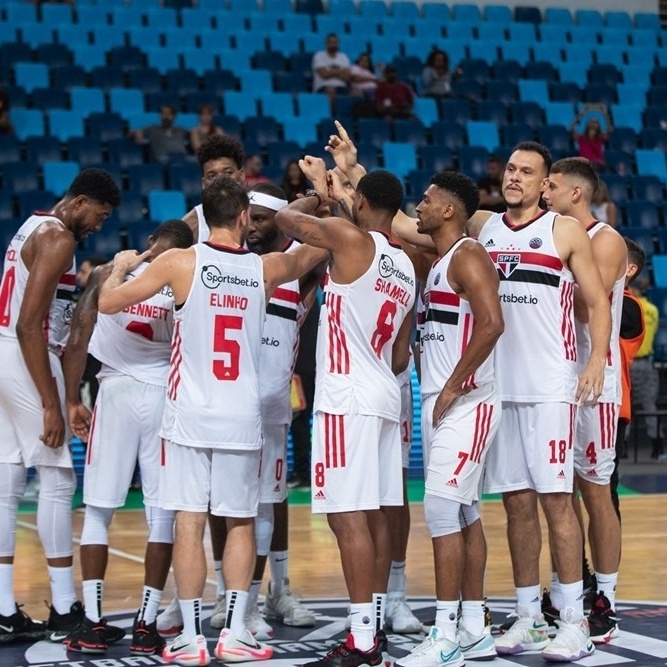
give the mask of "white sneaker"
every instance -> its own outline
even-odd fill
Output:
[[[415,617],[406,601],[404,592],[389,592],[387,598],[385,616],[385,622],[388,628],[394,632],[400,634],[419,633],[422,629],[422,623]]]
[[[225,627],[226,619],[226,598],[224,594],[219,596],[214,607],[209,621],[212,628],[220,630]]]
[[[169,638],[176,637],[183,629],[183,621],[180,606],[177,598],[174,597],[166,608],[157,616],[156,623],[156,628],[161,637]]]
[[[315,624],[315,616],[312,611],[303,606],[300,601],[293,597],[289,583],[289,579],[285,578],[279,591],[274,594],[270,582],[268,592],[266,596],[263,612],[267,618],[274,618],[289,626],[302,627],[313,627]]]
[[[458,643],[452,642],[444,638],[442,631],[434,625],[425,640],[411,651],[411,653],[395,662],[396,667],[462,667],[465,663]]]
[[[233,635],[229,629],[225,628],[221,632],[215,650],[215,656],[218,661],[225,662],[241,662],[263,660],[269,660],[273,655],[273,648],[267,645],[258,643],[247,628],[242,635],[238,636]]]
[[[267,623],[258,608],[256,599],[252,604],[247,607],[244,621],[247,628],[256,640],[265,640],[273,638],[274,634],[273,628]]]
[[[486,627],[480,636],[471,635],[465,628],[461,628],[459,632],[459,643],[463,656],[465,660],[489,660],[497,657],[497,653],[493,638],[491,636],[489,627]]]
[[[211,657],[208,651],[206,639],[203,635],[197,635],[191,640],[184,639],[182,635],[179,635],[172,644],[165,647],[162,654],[163,660],[168,664],[176,664],[188,667],[197,667],[209,665],[211,661]]]
[[[495,639],[495,646],[498,654],[514,654],[531,650],[542,650],[549,644],[548,629],[548,625],[541,614],[534,617],[519,617],[508,630],[505,634],[501,635]]]
[[[558,632],[541,654],[546,661],[557,662],[568,662],[578,660],[592,654],[596,649],[590,638],[588,620],[583,618],[575,623],[564,620],[557,620]],[[566,613],[561,616],[568,617]]]

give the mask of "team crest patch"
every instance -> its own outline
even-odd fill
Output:
[[[531,249],[537,249],[541,247],[543,243],[542,239],[538,237],[535,237],[529,241],[529,245]]]
[[[521,258],[521,254],[499,254],[496,261],[499,269],[506,278],[510,276],[520,263]]]
[[[434,280],[434,285],[438,285],[440,281],[441,275],[439,272],[435,277]]]

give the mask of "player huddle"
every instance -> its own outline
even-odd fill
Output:
[[[221,630],[214,654],[222,662],[258,661],[272,657],[270,619],[305,628],[316,618],[291,595],[287,570],[286,435],[291,416],[290,383],[301,323],[321,283],[324,294],[318,333],[311,478],[313,511],[325,514],[338,543],[350,602],[347,641],[307,665],[318,667],[378,666],[389,659],[385,625],[400,633],[422,629],[405,602],[406,505],[403,473],[409,451],[413,312],[416,299],[425,467],[424,512],[434,545],[437,615],[426,639],[397,663],[402,667],[434,667],[538,649],[547,661],[578,661],[618,633],[613,604],[620,557],[620,526],[608,487],[613,470],[618,406],[621,402],[620,311],[629,260],[623,238],[589,212],[598,177],[588,161],[572,157],[552,164],[547,149],[531,141],[516,146],[503,179],[504,215],[479,211],[479,192],[470,178],[450,170],[433,175],[412,220],[402,213],[403,185],[390,171],[365,172],[342,125],[326,147],[337,166],[329,171],[322,159],[306,156],[299,164],[314,188],[289,205],[277,187],[261,183],[248,193],[241,183],[242,148],[233,139],[214,137],[198,153],[203,176],[202,203],[183,220],[160,224],[143,253],[124,251],[96,272],[72,315],[75,240],[100,226],[120,197],[107,173],[86,169],[50,213],[37,213],[24,223],[7,250],[0,296],[0,413],[7,435],[0,449],[0,622],[0,642],[49,636],[75,651],[100,653],[125,633],[105,623],[102,608],[109,525],[115,509],[123,505],[136,461],[140,464],[149,531],[142,605],[135,618],[130,651],[136,655],[159,653],[168,664],[207,665],[211,660],[200,617],[207,566],[202,539],[209,517],[219,584],[211,626]],[[22,614],[12,594],[15,522],[27,467],[36,465],[41,479],[38,525],[52,580],[52,609],[46,625]],[[484,601],[486,546],[478,505],[482,489],[503,494],[517,598],[516,618],[495,641],[486,623]],[[71,498],[75,483],[65,439],[64,414],[75,434],[88,441],[83,491],[86,508],[81,547],[84,605],[76,599],[72,574]],[[575,482],[591,518],[590,539],[598,585],[589,614],[583,608],[582,533],[572,501]],[[101,361],[100,390],[92,416],[80,402],[78,390],[88,350]],[[540,548],[538,502],[547,518],[553,567],[550,597],[541,598],[538,567]],[[158,610],[172,560],[178,598],[159,619]],[[263,618],[256,605],[266,560],[272,573]],[[177,636],[168,646],[160,633]]]

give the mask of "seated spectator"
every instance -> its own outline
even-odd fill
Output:
[[[387,119],[404,119],[412,117],[412,110],[414,103],[414,94],[410,86],[403,82],[398,80],[396,68],[392,65],[387,65],[384,70],[384,75],[375,92],[375,103],[376,111],[378,115]]]
[[[422,71],[423,94],[428,96],[439,97],[450,95],[453,76],[449,69],[449,58],[446,52],[438,49],[434,49],[427,58],[425,66]]]
[[[502,194],[502,182],[505,166],[504,162],[496,155],[491,154],[488,159],[487,168],[487,175],[480,178],[477,183],[480,193],[480,208],[497,212],[502,212],[506,210],[506,206]]]
[[[263,164],[261,156],[257,154],[251,154],[246,156],[244,163],[244,172],[245,184],[247,188],[251,188],[262,182],[271,182],[270,179],[262,174]]]
[[[301,170],[299,166],[299,161],[295,159],[289,161],[285,168],[281,184],[281,188],[285,191],[288,202],[296,200],[298,194],[305,194],[306,190],[310,188],[310,184]]]
[[[604,105],[586,105],[577,115],[573,121],[569,129],[578,146],[578,155],[591,161],[600,166],[604,167],[605,163],[604,157],[604,153],[608,139],[612,131],[612,127],[611,120]],[[602,131],[599,118],[594,116],[588,119],[583,134],[580,134],[577,130],[577,126],[582,118],[592,110],[593,108],[600,111],[604,116],[606,123],[606,131]]]
[[[160,116],[161,124],[148,127],[142,130],[133,131],[134,140],[140,143],[147,143],[151,160],[163,163],[167,163],[172,156],[185,156],[187,152],[189,134],[187,130],[174,125],[176,110],[170,105],[161,105],[160,110]]]
[[[618,223],[618,210],[616,204],[611,199],[607,185],[601,178],[592,200],[591,207],[591,211],[597,219],[606,223],[615,228]]]
[[[347,55],[338,49],[338,37],[334,32],[326,36],[326,49],[315,53],[312,60],[313,80],[313,92],[326,92],[331,100],[335,99],[336,92],[347,93],[349,89],[350,75],[350,61]]]
[[[198,110],[199,118],[199,124],[190,131],[190,143],[193,151],[196,153],[199,149],[204,141],[211,136],[217,135],[219,136],[224,134],[223,129],[219,126],[215,125],[213,121],[214,111],[211,105],[205,104],[199,106]]]
[[[350,67],[350,94],[360,96],[373,97],[378,84],[378,78],[375,73],[370,57],[368,53],[362,53],[354,64]]]
[[[0,135],[2,134],[6,135],[13,134],[14,130],[9,116],[10,106],[10,102],[9,95],[6,90],[3,89],[2,83],[2,79],[0,79]]]

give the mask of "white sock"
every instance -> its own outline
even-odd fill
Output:
[[[479,637],[484,631],[485,626],[484,609],[484,604],[483,600],[477,601],[470,601],[466,600],[461,603],[462,614],[461,617],[461,624],[472,636]]]
[[[392,561],[391,566],[387,590],[390,592],[396,592],[405,593],[406,580],[405,575],[405,569],[406,565],[405,561],[400,562]]]
[[[156,620],[159,607],[162,597],[162,591],[148,586],[144,586],[142,596],[142,604],[140,609],[138,619],[146,622],[146,624],[151,624]]]
[[[372,602],[374,614],[374,634],[383,629],[384,625],[387,594],[385,593],[372,593]]]
[[[86,617],[93,622],[99,622],[102,616],[102,602],[104,586],[104,581],[100,579],[94,580],[84,580],[82,583],[84,607]]]
[[[192,640],[197,635],[201,634],[201,610],[202,602],[201,598],[187,600],[179,600],[184,626],[183,628],[182,635],[186,640]]]
[[[248,596],[247,608],[250,609],[253,605],[257,605],[261,586],[263,580],[255,580],[253,579],[251,583],[249,591]]]
[[[353,637],[355,646],[358,650],[366,652],[372,649],[374,645],[374,638],[375,634],[374,625],[373,602],[361,603],[350,604],[351,627],[350,631]]]
[[[541,608],[540,587],[538,583],[536,586],[520,587],[516,587],[517,605],[517,611],[520,617],[528,616],[533,617],[541,615]]]
[[[598,589],[598,593],[605,596],[609,601],[612,610],[615,610],[615,595],[617,586],[618,572],[610,574],[602,574],[597,572],[595,573]]]
[[[225,626],[234,634],[238,636],[244,632],[245,628],[245,622],[244,620],[248,602],[249,593],[245,591],[231,590],[225,591],[227,615]]]
[[[222,560],[214,560],[213,563],[216,577],[217,593],[217,597],[220,598],[225,595],[225,584],[222,571]]]
[[[447,601],[436,600],[436,613],[435,624],[437,628],[441,630],[448,641],[456,642],[459,600]]]
[[[583,604],[583,580],[568,584],[560,583],[561,589],[563,605],[561,609],[561,619],[576,623],[583,619],[584,615]],[[566,618],[565,612],[570,609],[573,610],[573,614],[568,614],[569,618]]]
[[[288,578],[288,551],[269,551],[269,561],[271,576],[271,591],[275,594],[280,592],[282,588],[284,580]]]
[[[13,574],[14,564],[0,564],[0,615],[5,616],[10,616],[17,612],[13,588]]]
[[[551,602],[554,608],[560,611],[563,605],[562,596],[561,586],[557,572],[552,572],[551,579],[551,589],[550,594]]]
[[[72,605],[78,600],[75,592],[73,576],[73,567],[57,567],[47,566],[51,586],[52,604],[57,613],[62,614],[69,613]]]

